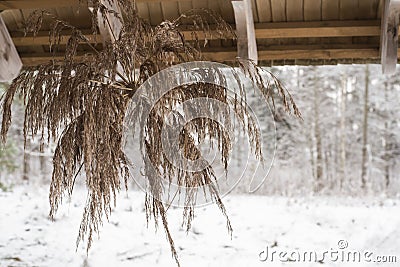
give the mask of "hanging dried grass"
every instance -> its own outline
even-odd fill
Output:
[[[88,250],[91,246],[93,233],[97,233],[104,214],[108,220],[116,194],[121,189],[121,179],[126,187],[130,175],[128,159],[123,151],[123,129],[125,114],[129,112],[131,120],[142,126],[140,135],[145,136],[146,143],[141,147],[144,164],[144,174],[150,186],[150,192],[146,193],[145,202],[147,218],[161,219],[174,257],[179,266],[178,256],[168,226],[165,204],[161,200],[163,189],[160,176],[186,187],[185,198],[184,221],[188,231],[194,216],[195,196],[199,187],[207,186],[209,193],[226,218],[228,231],[232,230],[227,214],[216,187],[214,170],[209,166],[198,172],[190,172],[172,165],[163,151],[161,141],[161,130],[164,125],[168,129],[174,127],[174,122],[166,123],[170,108],[190,99],[203,98],[214,99],[232,106],[240,119],[243,130],[247,133],[254,152],[262,161],[260,138],[254,119],[240,102],[245,98],[246,92],[240,90],[241,100],[228,98],[226,88],[200,82],[182,86],[168,92],[152,109],[147,119],[140,114],[147,101],[138,102],[135,110],[127,111],[128,103],[138,88],[156,73],[174,64],[202,60],[198,30],[203,30],[206,38],[216,33],[225,38],[234,38],[234,31],[218,15],[206,10],[192,11],[171,22],[166,21],[153,28],[139,17],[131,1],[123,0],[116,1],[121,5],[122,15],[104,6],[100,0],[93,0],[89,3],[93,9],[93,26],[96,31],[98,12],[107,23],[107,15],[112,14],[124,24],[114,43],[107,43],[100,52],[91,45],[83,34],[67,22],[61,21],[45,11],[39,11],[32,14],[26,30],[35,34],[39,31],[44,16],[49,16],[55,21],[49,39],[53,51],[59,46],[61,31],[66,28],[72,31],[66,47],[64,60],[56,61],[23,70],[4,95],[1,137],[4,143],[11,121],[11,106],[15,95],[21,95],[25,104],[24,136],[43,136],[46,131],[48,138],[58,141],[54,155],[52,180],[50,188],[50,218],[54,217],[65,193],[71,196],[78,173],[84,171],[88,193],[87,201],[80,228],[77,244],[88,234]],[[215,145],[221,153],[221,161],[226,171],[232,144],[225,130],[213,120],[197,119],[186,125],[178,139],[185,156],[192,159],[201,158],[195,143],[207,139],[217,140]],[[274,95],[278,94],[287,110],[293,110],[295,115],[301,116],[291,96],[276,77],[248,61],[239,61],[239,66],[259,88],[266,99],[274,103]],[[80,42],[87,43],[94,51],[81,62],[76,61],[77,47]],[[182,24],[191,24],[194,40],[187,41],[179,29]],[[213,110],[229,122],[228,111],[218,111],[209,104],[197,107],[201,110]],[[217,70],[199,71],[198,75],[203,77],[213,75],[219,80],[223,75]],[[198,140],[194,139],[192,133],[196,133]],[[212,30],[210,25],[217,25]]]

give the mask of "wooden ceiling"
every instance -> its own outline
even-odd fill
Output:
[[[251,0],[259,62],[262,65],[300,64],[322,64],[379,62],[380,30],[380,20],[384,0]],[[73,0],[9,0],[0,2],[1,14],[13,39],[24,65],[32,65],[39,64],[50,59],[48,40],[48,32],[50,25],[49,21],[44,21],[44,27],[37,37],[24,37],[22,31],[24,19],[35,9],[45,8],[62,19],[67,20],[84,31],[90,32],[91,23],[90,14],[85,1]],[[235,27],[235,18],[233,8],[230,0],[136,0],[139,15],[149,21],[152,25],[156,25],[162,21],[174,19],[184,12],[194,8],[208,8],[214,10]],[[204,50],[207,59],[222,62],[228,62],[234,60],[237,54],[236,43],[232,41],[213,39]],[[84,54],[86,47],[82,46],[79,53]]]

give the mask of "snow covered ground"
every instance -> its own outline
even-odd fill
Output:
[[[192,229],[188,235],[181,227],[181,209],[172,208],[168,211],[169,223],[179,255],[182,266],[354,266],[400,266],[400,200],[374,198],[364,199],[316,197],[292,198],[259,196],[255,195],[228,195],[224,200],[234,230],[232,240],[226,230],[224,218],[216,207],[212,205],[198,208]],[[171,254],[164,232],[161,226],[156,233],[152,222],[147,229],[144,208],[144,194],[139,191],[122,192],[109,222],[105,221],[101,229],[100,240],[96,238],[87,258],[85,244],[81,244],[76,251],[75,244],[86,194],[83,188],[77,188],[70,202],[66,201],[59,210],[56,222],[48,221],[48,186],[17,186],[10,192],[0,192],[0,266],[66,266],[70,267],[141,266],[176,266]],[[325,254],[323,262],[298,262],[282,263],[286,259],[296,260],[296,253],[302,254],[316,252],[320,261]],[[343,262],[340,257],[342,252],[359,252],[362,256],[360,264]],[[385,260],[396,260],[398,263],[373,263],[377,256],[397,256]],[[369,253],[368,258],[371,262],[365,263],[364,252]],[[334,253],[331,259],[325,252]],[[335,255],[339,255],[339,259],[334,262]],[[275,250],[274,259],[270,258]],[[277,257],[280,252],[281,258]]]

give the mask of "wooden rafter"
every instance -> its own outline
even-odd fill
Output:
[[[330,37],[346,37],[369,36],[380,36],[380,26],[378,20],[364,20],[362,21],[344,21],[302,22],[259,23],[255,24],[255,32],[257,39],[291,38],[307,38]]]
[[[380,36],[380,28],[379,21],[374,20],[370,21],[349,21],[307,22],[291,23],[293,22],[277,23],[259,23],[255,24],[255,34],[257,39],[293,38],[298,38],[333,37],[347,37],[370,36]],[[43,31],[38,33],[36,37],[26,36],[18,32],[11,32],[11,35],[16,46],[26,46],[45,45],[49,44],[49,31]],[[92,43],[96,43],[98,40],[91,33],[91,29],[82,29],[81,31],[86,34],[88,38]],[[186,39],[190,39],[193,38],[191,31],[182,30],[182,32]],[[68,32],[65,32],[61,40],[61,44],[65,44],[68,39]],[[198,31],[197,35],[200,40],[205,38],[203,31]],[[211,36],[207,36],[208,39],[216,39],[220,36],[216,33]]]
[[[398,9],[400,0],[382,1],[383,5],[382,10],[386,12],[381,21],[372,18],[377,16],[365,16],[367,20],[340,20],[342,17],[332,16],[328,17],[333,21],[320,21],[317,17],[316,21],[300,21],[306,19],[300,16],[296,22],[253,23],[251,6],[252,0],[230,0],[233,5],[239,40],[237,52],[236,47],[227,42],[221,48],[214,44],[212,49],[205,48],[204,54],[208,59],[216,61],[230,61],[239,55],[245,58],[259,59],[264,62],[270,60],[322,60],[349,59],[366,59],[373,59],[375,63],[381,58],[385,73],[393,71],[397,58]],[[46,30],[38,33],[37,37],[25,36],[20,32],[10,32],[13,42],[20,52],[25,64],[33,65],[40,61],[45,62],[51,59],[51,55],[40,54],[48,50],[49,34]],[[80,6],[87,7],[87,0],[5,0],[0,2],[0,9],[18,9],[51,8],[74,6]],[[101,36],[106,41],[113,41],[113,37],[109,26],[99,20],[100,29],[98,35],[93,35],[90,29],[81,29],[87,36],[92,44],[99,44],[95,47],[101,50]],[[256,20],[263,21],[283,21],[290,16],[272,8],[271,18],[262,18],[259,11],[261,7],[257,5],[258,11]],[[176,5],[177,0],[135,0],[138,2],[171,3],[171,7]],[[186,39],[192,39],[192,32],[182,26],[182,32]],[[120,22],[111,15],[108,20],[114,28]],[[61,44],[67,44],[69,32],[62,34]],[[216,31],[212,36],[207,35],[207,39],[220,39],[219,35]],[[88,47],[82,44],[79,49],[83,55]],[[20,11],[7,11],[5,18],[8,24],[10,18],[8,12],[13,13]],[[196,33],[200,40],[205,38],[204,33],[200,31]],[[381,51],[379,52],[379,42],[377,36],[381,36]],[[17,29],[11,19],[11,29]],[[354,19],[357,17],[348,15],[348,19]],[[35,54],[28,55],[29,51],[36,51]],[[227,13],[223,13],[224,17],[228,17]],[[116,10],[115,6],[108,8]],[[282,40],[276,42],[270,39]],[[287,44],[277,46],[278,43]],[[190,0],[178,0],[181,2]],[[120,32],[114,29],[112,32]],[[278,0],[273,3],[280,3]],[[246,9],[246,5],[251,7]],[[166,12],[164,16],[169,16]]]
[[[393,74],[395,71],[398,58],[398,33],[399,27],[400,5],[400,0],[386,0],[384,4],[383,14],[381,22],[381,47],[380,45],[381,53],[381,59],[382,69],[384,74]]]
[[[87,0],[0,0],[0,10],[17,9],[31,9],[52,8],[64,7],[81,6],[87,6]],[[177,0],[136,0],[136,2],[177,2]],[[178,0],[181,2],[192,1],[190,0]]]
[[[236,29],[237,37],[237,41],[238,57],[245,59],[250,59],[257,63],[258,59],[257,48],[255,30],[252,9],[250,0],[232,0],[231,2],[233,6],[235,18]]]
[[[5,24],[1,16],[0,17],[0,81],[10,81],[14,79],[19,73],[22,67],[22,63],[20,58]]]
[[[339,45],[332,47],[325,47],[321,45],[312,45],[306,46],[302,45],[300,46],[284,46],[268,47],[268,49],[259,49],[258,53],[259,61],[278,60],[297,60],[306,59],[325,60],[348,59],[379,59],[379,50],[378,46],[362,45],[343,46]],[[204,57],[208,60],[220,62],[231,62],[236,58],[237,52],[233,49],[220,48],[218,49],[209,49],[203,52]],[[52,59],[61,60],[64,55],[60,55],[53,58],[51,54],[45,53],[47,54],[23,54],[21,55],[24,65],[35,65],[47,62]],[[76,58],[83,58],[85,54],[81,54]]]
[[[98,21],[98,24],[100,32],[100,34],[103,40],[103,42],[109,41],[113,42],[117,40],[120,32],[122,28],[122,24],[121,20],[111,13],[105,14],[105,20],[99,10],[98,13],[97,17]],[[106,8],[115,12],[115,14],[122,14],[120,8],[116,2],[115,0],[113,1],[101,0],[101,2]],[[91,12],[94,8],[90,8]],[[96,39],[93,37],[92,35],[92,39]]]
[[[327,49],[321,48],[311,47],[308,49],[301,48],[297,50],[295,46],[291,49],[283,50],[258,50],[258,61],[283,60],[287,60],[310,59],[321,60],[344,59],[366,59],[364,58],[374,59],[372,58],[379,59],[379,48],[358,48],[356,47],[348,49],[333,48],[333,49],[325,48]],[[202,53],[210,60],[222,62],[228,62],[234,59],[235,51],[221,51],[219,52],[208,52]]]

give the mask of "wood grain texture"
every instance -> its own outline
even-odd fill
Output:
[[[380,22],[376,20],[372,20],[368,21],[337,21],[315,22],[293,22],[271,23],[259,23],[255,24],[255,34],[257,39],[274,39],[295,38],[295,39],[288,40],[294,44],[299,44],[304,43],[304,38],[329,37],[333,37],[337,38],[344,37],[353,37],[380,36]],[[49,44],[49,31],[40,31],[36,37],[28,36],[24,36],[23,33],[17,31],[15,32],[11,32],[12,40],[17,47],[30,46],[40,46]],[[90,29],[80,29],[92,43],[96,43],[95,37],[92,33]],[[66,31],[61,33],[61,44],[66,44],[70,32]],[[181,30],[186,39],[191,39],[192,36],[191,31],[185,30]],[[203,31],[197,31],[198,39],[204,39],[205,37]],[[212,39],[218,39],[219,34],[212,34]]]
[[[237,38],[237,43],[238,57],[245,59],[250,59],[256,62],[258,61],[257,46],[254,26],[254,22],[251,4],[251,0],[244,0],[240,1],[232,1],[232,5],[234,10]]]
[[[379,0],[358,0],[358,18],[361,19],[373,19],[377,17],[377,10],[378,8]]]
[[[233,8],[230,0],[214,0],[217,1],[221,12],[222,17],[229,23],[234,24],[235,22],[235,20]]]
[[[391,74],[395,73],[398,55],[398,35],[400,8],[400,0],[386,0],[383,7],[383,14],[381,28],[381,42],[380,46],[381,58],[382,69],[384,74]]]
[[[281,22],[286,21],[286,0],[271,0],[272,22]]]
[[[5,82],[13,80],[19,73],[22,67],[22,63],[17,51],[7,29],[6,25],[0,15],[0,81]]]
[[[358,0],[341,0],[340,3],[340,19],[344,20],[353,19],[358,19],[359,14],[358,9]]]
[[[322,20],[338,20],[340,17],[340,10],[339,1],[341,0],[322,0]]]
[[[179,13],[178,3],[176,2],[162,2],[161,5],[164,20],[168,20],[171,21],[179,17],[180,14]]]
[[[256,0],[256,3],[259,22],[271,22],[272,20],[271,1],[269,0]]]
[[[286,49],[278,50],[259,50],[258,56],[262,66],[264,61],[273,60],[296,60],[300,59],[309,60],[322,60],[349,59],[347,63],[351,63],[357,59],[366,61],[379,58],[379,48],[366,48],[354,46],[346,49],[326,48],[318,49],[318,46],[298,47],[292,46],[291,49],[285,50]],[[237,51],[233,49],[224,49],[218,48],[216,49],[210,49],[210,51],[204,51],[203,55],[207,61],[208,60],[219,62],[231,62],[236,60],[237,55]],[[62,60],[64,55],[58,55],[54,57],[49,54],[36,54],[20,55],[25,66],[36,65],[49,62],[51,60]],[[75,61],[83,60],[85,56],[83,55],[78,55]],[[324,61],[318,61],[318,64],[324,64]]]
[[[0,0],[0,10],[15,9],[30,9],[51,8],[61,7],[82,6],[87,6],[88,0]],[[156,3],[167,2],[174,3],[178,2],[177,0],[136,0],[136,3]],[[179,0],[179,2],[188,2],[192,2],[192,0]]]
[[[322,16],[321,12],[322,4],[322,0],[304,0],[304,20],[307,21],[316,21],[321,20],[321,16]]]
[[[163,20],[163,14],[160,2],[149,2],[148,4],[147,2],[149,12],[150,20],[151,25],[155,25],[153,26],[160,24]]]
[[[148,22],[150,22],[150,16],[147,3],[137,2],[136,5],[139,16]]]
[[[287,0],[286,3],[286,9],[287,17],[287,21],[303,21],[304,17],[303,16],[303,0]]]

